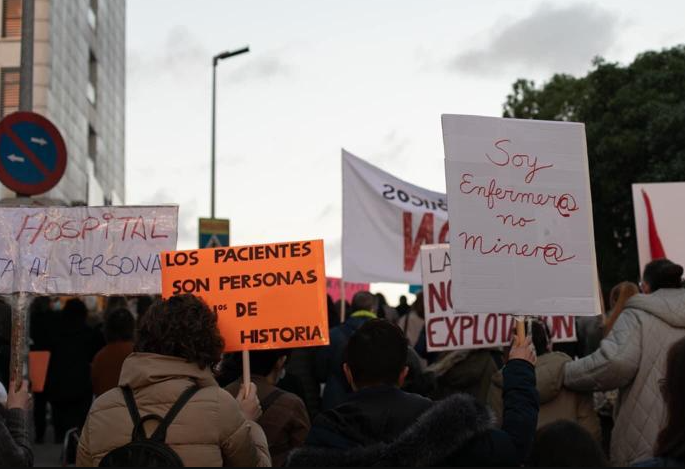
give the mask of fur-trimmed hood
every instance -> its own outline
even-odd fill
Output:
[[[418,420],[396,439],[389,443],[380,443],[345,451],[310,446],[295,450],[289,457],[288,466],[314,467],[355,466],[430,466],[439,465],[461,450],[473,438],[491,431],[495,426],[493,415],[486,407],[476,401],[472,396],[464,394],[456,394],[445,400],[438,402],[417,419]]]

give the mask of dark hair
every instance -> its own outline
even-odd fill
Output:
[[[667,420],[666,426],[662,429],[658,436],[655,451],[655,456],[675,459],[681,461],[685,460],[685,400],[682,396],[685,396],[685,337],[672,344],[667,356],[665,379],[662,386],[662,391],[666,406]]]
[[[405,295],[401,295],[399,299],[399,304],[402,305],[408,305],[407,298]]]
[[[10,305],[2,298],[0,298],[0,342],[9,344],[11,341],[12,317],[12,310]]]
[[[355,294],[352,301],[351,308],[351,314],[360,310],[373,311],[374,309],[376,299],[375,296],[368,291],[360,291]]]
[[[203,300],[191,294],[183,294],[164,300],[158,300],[150,307],[140,323],[135,346],[135,352],[150,353],[179,357],[196,364],[202,369],[213,366],[221,361],[222,354],[224,347],[224,341],[218,330],[216,313],[211,310]]]
[[[646,265],[643,276],[643,281],[648,284],[653,292],[663,288],[682,288],[683,284],[683,275],[684,271],[683,267],[667,259],[659,259],[653,261]]]
[[[425,317],[424,304],[424,296],[423,291],[419,291],[416,295],[416,298],[414,302],[411,307],[419,316],[419,317],[423,318]]]
[[[62,317],[65,322],[72,324],[85,324],[88,316],[88,310],[84,302],[77,298],[72,298],[67,300],[62,310]]]
[[[129,341],[133,340],[135,328],[135,319],[129,310],[125,308],[119,308],[105,313],[104,322],[104,335],[107,342],[108,343],[119,341]]]
[[[128,308],[128,303],[125,297],[120,295],[111,296],[107,297],[105,311],[106,312],[121,308]]]
[[[607,461],[601,447],[588,431],[576,423],[568,420],[559,420],[542,427],[537,431],[532,451],[527,466],[538,467],[607,467]]]
[[[536,354],[539,356],[549,353],[548,346],[551,340],[551,334],[547,325],[542,319],[536,319],[531,322],[531,331],[533,344],[536,350]]]
[[[284,349],[271,349],[267,350],[250,351],[250,370],[251,374],[262,376],[266,376],[271,373],[278,360],[283,357],[290,357],[290,350]],[[239,368],[242,375],[242,353],[235,353],[235,361]]]
[[[399,327],[385,320],[379,319],[373,319],[364,323],[351,337],[346,347],[344,360],[349,367],[355,382],[358,387],[381,384],[397,385],[400,374],[407,363],[408,341]]]
[[[336,326],[340,324],[340,315],[332,298],[329,293],[327,296],[327,308],[328,324],[329,330]]]
[[[145,295],[137,298],[136,305],[136,313],[138,321],[143,317],[150,307],[154,303],[154,299],[151,296]]]

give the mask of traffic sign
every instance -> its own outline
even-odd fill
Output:
[[[211,248],[229,246],[230,242],[230,223],[228,219],[199,218],[199,248]]]
[[[0,181],[11,190],[22,195],[34,195],[46,192],[55,186],[63,176],[66,168],[66,147],[63,139],[56,127],[46,118],[38,114],[30,112],[14,112],[0,121]]]

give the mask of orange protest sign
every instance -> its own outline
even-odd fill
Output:
[[[327,319],[326,285],[323,240],[308,241],[184,251],[162,252],[162,293],[165,298],[178,294],[191,293],[203,298],[218,315],[219,327],[226,343],[226,351],[253,350],[327,345],[329,341]]]
[[[29,376],[31,383],[31,388],[32,392],[39,393],[43,392],[47,374],[50,357],[50,351],[31,351],[29,354]]]

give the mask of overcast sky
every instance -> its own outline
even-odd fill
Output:
[[[211,92],[211,56],[221,51],[249,45],[252,52],[223,61],[218,67],[217,136],[217,216],[231,218],[233,245],[325,238],[328,274],[340,274],[341,192],[340,151],[342,147],[410,182],[441,192],[445,187],[440,117],[443,112],[499,116],[512,83],[521,76],[542,82],[556,72],[585,74],[594,55],[627,64],[640,52],[685,43],[685,1],[606,0],[601,2],[518,0],[448,1],[348,0],[249,0],[128,0],[127,18],[127,204],[179,203],[179,249],[197,248],[197,217],[209,215]]]

